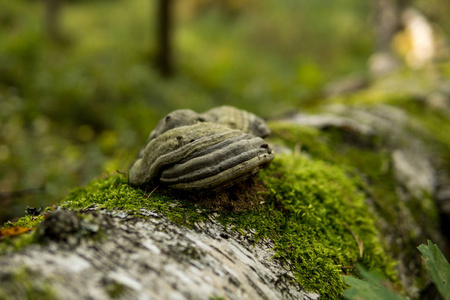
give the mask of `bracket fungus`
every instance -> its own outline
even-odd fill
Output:
[[[230,106],[221,106],[209,110],[201,114],[189,109],[181,109],[173,111],[160,120],[155,129],[150,134],[147,143],[168,130],[178,127],[196,124],[202,122],[210,122],[224,125],[233,129],[237,129],[250,134],[264,138],[270,134],[270,130],[264,121],[252,113]]]
[[[200,117],[200,115],[193,111],[189,109],[179,109],[181,110],[176,110],[172,112],[167,115],[161,120],[160,120],[155,129],[151,132],[149,137],[147,143],[158,136],[167,131],[174,128],[183,126],[192,125],[200,122],[204,122],[204,119]]]
[[[253,113],[230,106],[221,106],[209,110],[201,115],[201,118],[207,121],[224,125],[231,128],[240,130],[247,133],[264,138],[270,134],[270,130],[264,121]]]
[[[161,120],[151,134],[147,143],[136,162],[132,166],[129,175],[129,180],[132,185],[143,185],[153,182],[158,182],[171,188],[183,190],[218,190],[235,184],[257,173],[259,169],[269,164],[274,156],[274,152],[262,138],[254,133],[266,136],[270,132],[263,120],[252,114],[232,107],[226,107],[222,116],[219,112],[222,107],[202,114],[198,114],[190,110],[178,110],[171,113]],[[235,114],[231,117],[225,117],[226,113]],[[248,124],[252,122],[256,124]]]

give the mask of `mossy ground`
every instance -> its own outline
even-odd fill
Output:
[[[126,176],[118,174],[93,181],[87,187],[74,190],[59,207],[77,210],[95,206],[136,212],[137,216],[141,208],[158,211],[175,223],[191,227],[196,222],[207,219],[210,213],[217,213],[216,219],[225,225],[242,233],[254,232],[254,240],[269,239],[274,242],[275,257],[291,267],[299,283],[308,290],[319,292],[326,299],[335,299],[341,297],[346,286],[340,275],[355,274],[354,267],[357,263],[371,269],[376,269],[384,273],[392,280],[396,280],[393,260],[386,255],[374,224],[374,217],[364,203],[364,196],[359,190],[357,182],[348,176],[344,169],[331,163],[301,155],[278,155],[269,168],[260,172],[257,182],[243,197],[238,197],[232,201],[246,201],[253,204],[245,207],[239,205],[229,209],[225,206],[205,205],[205,199],[183,198],[181,194],[173,195],[160,188],[155,191],[134,188],[128,185]],[[213,197],[209,195],[212,202],[222,197]],[[20,219],[22,225],[31,219]]]

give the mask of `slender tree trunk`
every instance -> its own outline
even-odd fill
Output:
[[[400,28],[400,9],[398,1],[394,0],[376,0],[375,17],[376,45],[376,52],[389,52],[390,48],[390,44],[393,37]]]
[[[61,39],[60,25],[59,22],[61,9],[63,0],[46,0],[45,5],[45,17],[46,29],[47,33],[52,40],[56,41],[60,41]]]
[[[173,73],[173,66],[172,51],[171,36],[172,14],[172,8],[173,0],[159,0],[158,23],[157,30],[158,44],[157,63],[160,71],[162,75],[166,77],[170,77]]]
[[[412,0],[377,0],[375,3],[375,22],[376,44],[376,52],[389,52],[392,39],[399,30],[401,30],[402,24],[401,15],[405,8],[411,5]]]

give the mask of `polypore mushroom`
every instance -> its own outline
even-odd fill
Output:
[[[230,106],[221,106],[209,110],[199,116],[206,121],[225,125],[233,129],[238,129],[244,132],[257,136],[264,138],[270,134],[270,130],[266,124],[263,120],[252,113]]]
[[[240,130],[232,129],[223,125],[205,122],[173,128],[162,133],[149,141],[142,153],[141,157],[135,162],[130,171],[129,178],[130,183],[134,185],[142,185],[152,182],[159,182],[171,188],[185,190],[199,190],[204,189],[215,190],[230,186],[245,179],[254,174],[262,167],[270,163],[274,156],[273,152],[263,139],[244,132]]]
[[[193,111],[189,109],[179,109],[181,110],[176,110],[172,112],[167,115],[161,120],[160,120],[155,129],[151,132],[147,144],[151,140],[163,133],[171,129],[178,127],[196,124],[197,123],[205,121],[200,115]]]

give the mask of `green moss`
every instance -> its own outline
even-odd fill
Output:
[[[0,255],[6,255],[6,254],[18,251],[31,244],[36,242],[34,231],[33,231],[26,233],[22,234],[19,236],[12,237],[8,237],[1,241],[0,242]]]
[[[75,189],[63,202],[60,207],[74,210],[87,208],[93,205],[111,210],[116,209],[130,212],[134,212],[138,215],[141,208],[158,211],[175,223],[179,225],[192,226],[194,222],[207,218],[206,214],[196,212],[197,207],[190,202],[182,199],[177,199],[152,190],[147,191],[140,189],[133,188],[132,186],[128,185],[127,178],[121,175],[115,175],[102,179],[94,180],[84,188]]]
[[[340,276],[345,270],[351,270],[356,262],[361,263],[370,268],[378,269],[394,280],[393,261],[387,257],[380,242],[379,237],[374,225],[373,217],[364,203],[364,197],[352,180],[348,178],[342,169],[319,160],[308,159],[303,156],[296,158],[289,156],[278,156],[271,167],[260,175],[268,186],[275,211],[269,214],[278,216],[269,219],[274,227],[269,235],[275,242],[276,256],[290,262],[294,265],[294,271],[299,282],[308,289],[317,291],[326,298],[335,299],[341,296],[345,285]],[[360,249],[357,239],[359,240],[364,249]]]
[[[139,212],[141,208],[158,211],[176,224],[191,227],[194,223],[207,218],[207,213],[197,211],[198,207],[194,206],[191,202],[183,199],[177,200],[172,197],[161,194],[157,192],[153,193],[143,190],[133,188],[127,184],[127,178],[121,175],[115,175],[102,179],[94,180],[85,187],[73,190],[67,198],[62,203],[59,207],[74,210],[86,209],[95,205],[101,208],[123,210],[129,213],[135,213],[136,216],[143,217]],[[0,255],[19,250],[28,245],[35,242],[34,232],[29,233],[4,239],[0,241]],[[17,227],[16,226],[28,228],[32,227],[36,227],[44,220],[43,216],[31,217],[33,216],[24,216],[16,222],[9,222],[4,224],[3,228]],[[46,208],[47,211],[52,209]]]
[[[6,237],[0,240],[0,255],[3,255],[17,251],[19,251],[25,247],[31,244],[36,242],[34,230],[19,235],[10,237]],[[31,216],[26,216],[21,218],[15,222],[8,222],[3,225],[0,229],[6,229],[14,227],[33,228],[37,227],[39,223],[43,221],[43,216],[39,216],[35,217]]]
[[[114,299],[122,297],[124,293],[127,289],[124,285],[117,282],[112,282],[114,283],[107,284],[105,288],[109,296]]]
[[[0,288],[0,300],[17,299],[25,299],[48,300],[57,299],[50,284],[43,279],[39,275],[35,274],[31,271],[24,267],[20,268],[10,276],[2,279],[2,284]]]
[[[6,222],[1,228],[21,227],[28,228],[32,228],[36,227],[39,223],[43,221],[44,217],[42,215],[38,216],[28,216],[21,217],[18,221],[14,222]]]
[[[304,128],[299,125],[280,123],[271,123],[271,129],[278,142],[288,146],[292,149],[299,149],[301,144],[301,153],[309,156],[313,159],[320,159],[343,170],[371,203],[378,217],[372,217],[375,221],[375,227],[380,228],[382,234],[391,236],[391,242],[389,246],[389,253],[395,257],[401,257],[420,269],[420,260],[414,248],[423,241],[423,237],[439,229],[439,218],[437,208],[432,197],[429,193],[424,192],[420,198],[409,197],[407,202],[399,198],[398,185],[393,169],[392,152],[379,137],[369,138],[362,136],[353,136],[349,139],[348,132],[341,128],[323,130]],[[412,119],[419,122],[406,125],[404,129],[414,136],[423,140],[430,153],[435,153],[432,157],[440,168],[444,167],[450,173],[450,123],[443,113],[428,109],[427,110],[421,102],[392,97],[388,102],[402,108],[412,115]],[[398,222],[403,220],[414,223],[424,231],[419,233],[413,226],[398,228]],[[425,278],[414,278],[420,287]]]
[[[345,136],[345,132],[334,129],[326,131],[285,123],[272,123],[271,128],[274,135],[280,137],[282,143],[292,148],[296,143],[300,143],[303,153],[306,153],[314,158],[323,160],[331,164],[339,166],[343,170],[350,176],[359,189],[365,193],[367,197],[373,199],[376,210],[384,219],[392,223],[391,225],[395,226],[395,222],[400,219],[399,215],[400,211],[399,206],[404,204],[398,199],[395,184],[396,182],[392,167],[392,157],[388,150],[381,145],[381,141],[374,136],[371,141],[366,137],[354,136],[354,140],[350,140]]]
[[[273,138],[269,139],[273,144],[284,145],[292,149],[303,150],[311,154],[324,159],[329,159],[333,156],[332,151],[329,146],[329,142],[325,136],[316,128],[300,126],[285,122],[270,122],[269,126],[272,132]]]
[[[228,299],[222,296],[218,296],[214,295],[212,296],[210,296],[209,299],[212,300],[223,300]]]

